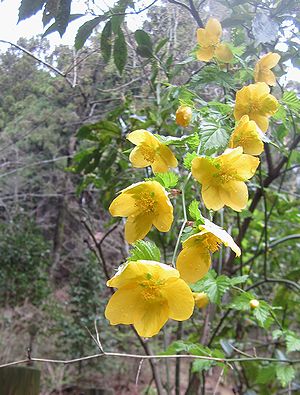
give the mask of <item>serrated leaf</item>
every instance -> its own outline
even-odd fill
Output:
[[[175,173],[171,172],[167,172],[165,173],[157,173],[153,179],[159,182],[163,187],[167,189],[169,188],[173,188],[177,185],[178,181],[178,177]]]
[[[104,142],[110,142],[111,138],[114,137],[120,136],[121,131],[117,124],[113,122],[104,120],[96,123],[87,125],[83,125],[78,131],[76,137],[80,140],[85,140]]]
[[[300,351],[300,339],[294,332],[290,331],[288,331],[286,335],[286,340],[287,352],[289,352]]]
[[[82,48],[88,38],[89,38],[96,26],[98,26],[100,22],[106,20],[107,16],[106,15],[102,15],[94,18],[93,19],[86,22],[78,29],[75,39],[75,49],[78,50]]]
[[[282,98],[282,102],[288,106],[288,108],[298,111],[300,110],[300,99],[299,99],[294,91],[288,91],[284,93]]]
[[[250,310],[250,306],[249,302],[253,299],[255,299],[255,297],[252,293],[246,292],[244,292],[237,296],[236,296],[230,304],[229,307],[236,310],[247,311],[245,310]]]
[[[127,46],[125,38],[123,31],[120,28],[114,42],[113,54],[114,62],[120,74],[122,74],[127,61]]]
[[[244,283],[246,282],[249,276],[248,275],[244,275],[242,276],[238,276],[230,279],[231,285],[232,286],[239,284]]]
[[[49,26],[43,34],[42,36],[43,38],[52,33],[58,31],[58,26],[56,21],[51,25]],[[71,14],[69,17],[68,24],[77,19],[85,15],[83,14]]]
[[[193,76],[191,80],[191,84],[194,85],[198,86],[200,84],[204,84],[206,85],[210,83],[216,85],[220,85],[225,88],[228,89],[233,89],[235,86],[234,78],[232,77],[230,73],[223,71],[220,70],[218,66],[206,66],[206,67],[194,76]]]
[[[110,19],[105,25],[102,31],[101,36],[100,42],[101,52],[103,59],[105,63],[108,63],[110,59],[112,50],[112,27]]]
[[[225,148],[228,144],[229,136],[225,128],[218,124],[211,122],[205,122],[207,121],[201,123],[199,130],[199,134],[201,143],[201,149],[205,152],[213,150],[216,151]]]
[[[184,167],[188,170],[191,170],[192,163],[193,159],[194,159],[199,156],[198,155],[196,152],[191,152],[193,153],[187,153],[187,154],[184,158],[183,165],[184,163]]]
[[[266,322],[267,320],[270,316],[270,307],[266,302],[262,301],[260,301],[259,305],[257,308],[253,309],[253,314],[257,320],[260,325],[260,326],[265,327]]]
[[[276,376],[277,378],[280,382],[283,387],[287,386],[295,377],[295,371],[293,367],[293,366],[286,364],[278,364],[276,367]]]
[[[139,240],[133,244],[133,248],[130,250],[130,254],[127,260],[130,261],[146,260],[150,260],[160,262],[160,258],[161,256],[159,248],[155,245],[155,243],[149,241]]]
[[[164,136],[155,134],[155,136],[159,141],[165,145],[173,145],[179,147],[184,147],[187,145],[192,148],[195,148],[199,146],[200,140],[197,132],[193,134],[189,135],[184,135],[178,138],[179,137],[168,136]]]
[[[201,214],[199,207],[199,202],[197,200],[193,200],[190,204],[188,209],[189,211],[190,216],[193,220],[197,221],[198,220],[202,217]]]
[[[192,372],[194,373],[198,373],[200,372],[209,370],[214,364],[215,366],[215,362],[211,360],[207,360],[197,359],[193,361],[192,366]]]
[[[206,276],[191,286],[191,289],[195,292],[205,292],[212,303],[220,304],[222,297],[225,293],[231,286],[229,277],[224,275],[218,276],[214,270],[211,270],[205,275]]]
[[[34,15],[43,8],[43,7],[46,2],[46,0],[22,0],[19,9],[19,16],[18,23],[22,20],[26,19]]]

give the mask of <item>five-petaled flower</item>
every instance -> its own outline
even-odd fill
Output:
[[[192,173],[195,179],[202,184],[202,197],[205,205],[208,209],[219,210],[225,205],[230,207],[236,211],[240,211],[246,207],[248,200],[248,190],[244,181],[248,180],[253,177],[259,164],[259,159],[250,155],[243,154],[243,147],[238,147],[233,149],[228,149],[221,155],[215,158],[205,157],[198,157],[192,160]]]
[[[116,274],[106,283],[110,287],[118,288],[109,301],[105,311],[105,315],[112,325],[123,324],[127,325],[133,324],[139,335],[145,337],[151,337],[157,334],[169,318],[179,321],[188,320],[193,312],[195,302],[191,291],[187,284],[181,279],[177,270],[167,265],[153,261],[142,260],[134,262],[130,262],[122,266]]]
[[[219,249],[221,244],[231,248],[235,252],[236,256],[241,256],[241,250],[231,237],[225,230],[206,219],[203,225],[199,225],[200,232],[188,237],[183,243],[183,248],[177,258],[176,267],[179,272],[182,279],[189,283],[194,283],[201,279],[209,270],[211,263],[211,256],[210,254],[215,252]]]
[[[251,155],[260,155],[264,149],[264,145],[262,140],[260,134],[263,134],[258,128],[255,121],[250,121],[248,115],[244,115],[240,120],[238,124],[232,134],[229,141],[229,148],[235,148],[239,146],[243,147],[243,153]]]
[[[258,126],[263,132],[267,131],[269,124],[268,118],[273,115],[277,111],[279,104],[275,97],[270,94],[270,89],[266,83],[262,82],[257,82],[257,83],[246,86],[237,92],[236,97],[236,101],[234,111],[234,116],[236,120],[240,120],[243,115],[248,115],[250,120],[255,121]]]
[[[153,173],[160,173],[167,172],[171,168],[176,167],[178,163],[174,155],[169,147],[159,141],[154,135],[149,132],[145,130],[136,130],[127,135],[127,139],[131,142],[136,145],[130,154],[129,159],[133,166],[137,168],[143,168],[149,166],[151,166]]]
[[[186,127],[189,125],[192,118],[192,111],[191,107],[187,106],[179,106],[176,112],[176,121],[177,125],[184,127]]]
[[[256,63],[254,72],[254,76],[255,82],[264,82],[269,85],[271,86],[275,86],[276,84],[276,78],[274,74],[270,69],[271,69],[276,66],[279,60],[280,60],[280,56],[279,54],[270,52],[260,58],[258,62]]]
[[[125,227],[125,237],[128,242],[131,243],[144,238],[150,230],[153,224],[160,232],[167,232],[169,231],[173,221],[173,207],[168,197],[166,190],[156,181],[147,181],[134,184],[121,191],[119,196],[114,199],[109,208],[110,214],[114,216],[128,217]]]
[[[233,56],[231,51],[228,46],[220,41],[222,34],[222,28],[220,22],[214,18],[210,18],[206,24],[205,28],[201,28],[197,29],[197,40],[200,47],[197,51],[196,55],[198,60],[206,62],[210,61],[213,57],[217,58],[221,62],[227,63],[231,62]]]

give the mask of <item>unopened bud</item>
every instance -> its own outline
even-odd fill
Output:
[[[202,308],[206,307],[209,302],[209,299],[206,293],[202,292],[198,293],[193,293],[194,301],[195,299],[195,304],[198,308]]]
[[[249,304],[251,308],[252,309],[256,309],[259,305],[260,304],[258,300],[257,299],[254,299],[250,300]]]
[[[186,106],[179,106],[176,112],[176,121],[177,125],[184,127],[187,127],[189,124],[192,118],[192,110],[190,107]]]

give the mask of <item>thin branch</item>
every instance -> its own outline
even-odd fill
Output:
[[[144,359],[150,360],[171,359],[197,359],[209,361],[213,361],[227,364],[236,362],[237,363],[253,361],[262,362],[268,362],[290,364],[296,364],[300,363],[300,359],[291,360],[289,359],[280,359],[264,357],[249,357],[227,358],[221,358],[205,356],[183,354],[179,355],[178,354],[164,355],[151,355],[135,354],[112,352],[105,352],[78,358],[64,360],[58,359],[51,359],[39,358],[31,357],[30,361],[34,362],[43,363],[63,364],[66,365],[88,360],[97,359],[103,357],[117,357],[121,358]],[[22,360],[1,364],[0,368],[8,367],[9,366],[27,363],[29,360],[28,358]]]
[[[190,6],[189,8],[186,4],[179,2],[181,1],[173,0],[168,0],[169,3],[177,5],[184,8],[190,13],[192,12],[190,8]]]

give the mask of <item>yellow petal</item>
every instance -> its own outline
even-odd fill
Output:
[[[223,229],[207,219],[205,219],[205,223],[198,228],[204,229],[209,232],[213,234],[219,239],[221,240],[223,244],[227,247],[229,247],[235,252],[237,256],[241,256],[241,251],[237,244],[236,244],[231,236]]]
[[[264,113],[264,115],[270,116],[274,114],[278,110],[279,104],[275,97],[271,95],[268,95],[263,101],[262,106],[262,110]]]
[[[254,84],[250,84],[248,87],[252,95],[252,99],[253,101],[258,100],[260,100],[262,96],[263,97],[267,96],[270,92],[270,88],[269,87],[266,83],[262,82],[258,82]]]
[[[158,146],[159,142],[151,133],[146,130],[137,130],[132,132],[127,135],[127,139],[131,142],[136,145],[146,144],[154,147]]]
[[[267,117],[263,115],[255,114],[250,114],[251,120],[255,121],[257,125],[261,130],[262,132],[266,132],[269,126],[269,121]]]
[[[176,268],[180,273],[181,278],[188,283],[194,283],[203,278],[208,271],[211,263],[211,259],[208,250],[198,246],[193,247],[188,247],[183,249],[178,256],[176,264]]]
[[[154,303],[145,303],[145,307],[140,315],[135,317],[134,326],[140,336],[145,337],[151,337],[157,334],[167,321],[169,317],[169,311],[168,304],[166,300],[162,300],[162,301]]]
[[[216,49],[214,55],[218,60],[222,62],[227,63],[231,62],[233,58],[233,55],[229,47],[225,44],[219,44]]]
[[[216,166],[216,162],[210,158],[202,157],[197,157],[192,160],[192,165],[191,169],[193,177],[199,182],[201,183],[205,183],[209,182],[214,175],[215,174],[217,174],[218,170]]]
[[[264,82],[269,85],[271,86],[275,86],[276,84],[276,78],[274,74],[271,70],[266,69],[255,71],[255,81],[258,82]]]
[[[118,216],[125,217],[130,216],[137,212],[137,208],[135,206],[135,200],[131,195],[122,193],[119,196],[114,199],[109,208],[109,211],[111,215],[115,217]]]
[[[130,154],[129,159],[133,166],[133,167],[138,168],[143,168],[148,166],[151,165],[151,161],[150,161],[146,159],[140,146],[137,146],[132,150]]]
[[[136,284],[150,278],[154,278],[156,282],[156,280],[160,280],[165,281],[172,278],[176,279],[179,278],[179,272],[171,266],[154,261],[146,260],[141,260],[137,261],[132,261],[128,263],[124,264],[120,266],[117,272],[106,284],[111,287],[118,288],[131,285]]]
[[[212,45],[211,39],[210,38],[206,30],[207,29],[202,28],[198,28],[200,29],[197,29],[197,41],[200,46],[205,48],[206,47],[211,47]]]
[[[153,164],[152,165],[152,169],[154,173],[161,173],[168,172],[170,168],[176,167],[178,164],[177,160],[172,152],[169,147],[168,147],[163,144],[161,144],[158,151],[157,152],[155,160]]]
[[[276,66],[279,61],[281,57],[279,54],[270,52],[263,56],[258,62],[260,68],[266,68],[270,69]]]
[[[105,317],[109,320],[111,325],[124,324],[128,325],[133,323],[136,312],[139,305],[141,297],[139,289],[134,287],[129,287],[118,290],[113,294],[108,303],[105,310]]]
[[[181,321],[189,319],[193,312],[194,306],[194,301],[192,293],[188,285],[184,281],[180,279],[174,280],[172,279],[167,282],[163,289],[163,294],[166,299],[168,303],[169,311],[169,318],[179,321]]]
[[[247,187],[245,183],[241,181],[231,181],[221,186],[219,192],[220,192],[220,196],[225,205],[230,207],[234,210],[239,212],[246,207],[248,200],[248,191]]]
[[[136,216],[129,216],[126,222],[125,229],[125,238],[127,242],[131,244],[138,240],[142,240],[148,233],[152,227],[153,217],[152,215],[147,215],[143,213],[140,214]]]
[[[209,19],[205,27],[205,29],[214,42],[214,43],[218,43],[221,37],[222,33],[222,28],[220,23],[217,19],[213,18],[209,18]]]
[[[211,60],[213,58],[214,54],[214,48],[212,47],[201,47],[201,48],[197,50],[196,55],[197,59],[201,61],[207,62]]]
[[[201,192],[204,204],[205,204],[206,208],[211,209],[215,211],[217,211],[224,207],[224,203],[221,197],[220,192],[220,187],[216,185],[203,185],[202,188]]]

